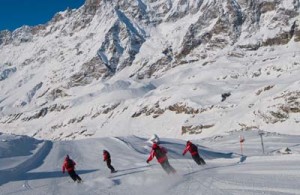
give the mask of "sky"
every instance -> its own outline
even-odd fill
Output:
[[[57,12],[65,10],[69,7],[70,8],[77,8],[84,4],[85,0],[0,0],[0,30],[3,30],[7,29],[12,31],[24,25],[35,26],[35,25],[47,23]]]

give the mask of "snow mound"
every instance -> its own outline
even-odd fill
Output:
[[[42,164],[44,159],[47,155],[51,149],[52,145],[51,141],[43,141],[34,139],[27,136],[23,136],[11,135],[0,134],[0,138],[1,142],[0,143],[0,185],[8,182],[12,180],[21,180],[26,178],[26,172],[35,168],[36,168]]]
[[[278,154],[292,154],[293,153],[291,149],[287,147],[283,148],[279,150],[278,150],[275,152],[273,153]]]
[[[38,147],[38,146],[42,141],[26,136],[9,135],[5,134],[1,134],[0,137],[0,158],[6,158],[16,156],[26,156],[32,154],[32,151]]]

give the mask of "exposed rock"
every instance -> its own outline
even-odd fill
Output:
[[[48,93],[47,98],[48,99],[52,101],[56,100],[55,99],[64,97],[69,96],[67,93],[65,93],[63,89],[62,89],[57,88],[52,90]]]
[[[120,104],[120,102],[110,105],[104,105],[99,108],[97,112],[93,114],[91,118],[95,118],[102,114],[107,114],[111,112],[117,108]]]
[[[5,117],[1,118],[0,119],[1,119],[0,123],[5,124],[11,123],[19,119],[23,114],[24,113],[19,113],[15,114],[11,114]]]
[[[284,103],[280,103],[273,106],[275,108],[265,113],[259,112],[258,113],[263,120],[267,123],[269,123],[273,124],[279,122],[283,122],[290,118],[290,115],[294,113],[300,113],[300,92],[299,91],[295,91],[291,92],[288,92],[279,97],[275,97],[274,100],[281,99],[283,99]]]
[[[259,9],[261,14],[263,14],[267,12],[274,11],[276,8],[276,4],[273,2],[269,2],[265,1],[267,2],[261,2],[259,5]]]
[[[21,44],[22,43],[31,42],[33,38],[32,28],[28,26],[23,26],[19,28],[12,32],[12,39],[14,44],[17,45]]]
[[[49,112],[53,112],[56,111],[54,112],[59,112],[64,110],[68,108],[69,106],[62,105],[58,104],[54,104],[50,106],[49,106],[48,110]]]
[[[40,32],[46,30],[46,25],[36,25],[38,26],[33,26],[31,29],[32,34],[35,35],[39,34]]]
[[[145,41],[144,35],[139,32],[131,23],[131,22],[123,12],[117,9],[116,8],[116,12],[119,18],[111,28],[105,36],[105,40],[102,44],[98,52],[98,56],[111,72],[114,73],[121,70],[125,67],[131,65],[135,58],[135,56],[139,51],[140,48]],[[107,57],[106,53],[110,53],[111,57]]]
[[[145,116],[153,115],[153,118],[156,118],[163,114],[166,110],[168,110],[176,113],[177,114],[198,114],[205,111],[205,109],[196,109],[188,106],[182,103],[178,103],[171,105],[166,108],[160,108],[159,103],[160,102],[156,102],[154,106],[150,107],[151,106],[146,106],[141,109],[133,114],[131,117],[133,118],[141,116],[143,114],[147,115]]]
[[[26,117],[22,118],[22,121],[29,121],[35,119],[39,119],[37,118],[44,117],[48,112],[48,108],[43,108],[37,112],[33,115],[29,117]]]
[[[178,103],[173,105],[172,105],[167,108],[171,111],[177,112],[175,113],[178,114],[183,113],[186,114],[196,114],[200,113],[200,110],[198,109],[193,108],[180,103]]]
[[[105,3],[106,1],[110,1],[109,0],[86,0],[84,6],[84,12],[85,14],[89,14],[94,15],[99,7],[100,7],[100,2],[103,1]]]
[[[7,30],[2,30],[4,31],[0,31],[0,46],[2,45],[6,45],[11,43],[12,41],[12,34],[11,32]]]
[[[254,129],[258,129],[258,127],[257,126],[249,125],[242,123],[238,123],[238,125],[242,128],[238,130],[243,131],[250,131]]]
[[[291,32],[293,36],[294,34],[294,41],[296,42],[300,42],[300,23],[299,25],[300,21],[298,18],[297,22],[296,20],[292,27]]]
[[[261,46],[261,43],[259,42],[252,44],[238,45],[239,48],[244,49],[250,51],[254,51],[258,50]]]
[[[0,73],[0,81],[2,81],[6,79],[10,76],[17,71],[16,67],[12,67],[14,68],[9,68],[5,69],[1,72]]]
[[[181,134],[201,134],[204,129],[208,129],[214,126],[214,124],[210,124],[212,125],[201,125],[193,126],[195,125],[182,126]]]
[[[226,100],[226,98],[230,96],[231,94],[229,91],[228,93],[224,93],[221,95],[222,99],[221,102],[222,100],[222,102]]]
[[[291,39],[290,34],[289,32],[283,32],[282,34],[278,34],[276,37],[270,38],[269,38],[263,42],[262,41],[262,46],[267,46],[280,45],[287,44],[290,40]]]
[[[66,88],[70,88],[78,86],[83,86],[89,84],[95,79],[97,80],[107,74],[107,70],[98,57],[95,57],[90,60],[91,61],[86,62],[82,65],[81,70],[77,73],[71,76],[70,80],[67,85]]]
[[[71,119],[66,123],[68,124],[75,123],[79,123],[85,119],[83,118],[87,117],[85,116],[86,115],[75,118]]]
[[[56,13],[58,14],[55,14],[51,21],[51,22],[56,23],[64,19],[64,16],[60,13]]]
[[[264,88],[257,91],[256,94],[256,95],[260,95],[263,91],[267,91],[273,88],[274,86],[275,85],[270,85],[266,87],[264,87]]]

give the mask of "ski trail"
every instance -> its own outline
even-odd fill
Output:
[[[28,190],[32,190],[31,186],[29,185],[29,181],[26,180],[23,185],[23,187],[24,187]]]
[[[144,146],[146,145],[146,139],[143,139],[136,136],[132,136],[128,137],[115,137],[113,138],[121,142],[131,149],[138,153],[144,154],[148,154],[146,153],[150,152],[143,147]]]
[[[166,174],[159,163],[154,159],[149,165],[145,162],[150,151],[144,152],[144,139],[133,136],[127,137],[88,139],[84,140],[53,142],[52,146],[48,154],[43,157],[38,158],[39,162],[34,162],[29,166],[30,170],[26,172],[21,172],[21,177],[17,177],[10,181],[0,186],[1,195],[15,194],[22,195],[67,194],[91,195],[106,194],[135,194],[139,195],[162,194],[176,194],[180,195],[199,194],[243,194],[247,195],[258,194],[300,194],[297,181],[300,179],[298,163],[299,157],[297,153],[288,156],[282,155],[252,156],[254,155],[243,156],[232,153],[231,158],[225,158],[230,152],[219,153],[218,151],[207,147],[205,148],[213,157],[210,159],[205,159],[208,164],[201,166],[197,165],[191,157],[189,153],[185,156],[180,155],[184,148],[183,141],[179,140],[170,141],[163,142],[163,146],[170,149],[168,153],[170,164],[176,169],[177,173],[170,175]],[[79,184],[73,182],[67,173],[62,174],[61,167],[66,154],[69,154],[72,159],[77,163],[76,167],[76,171],[84,182]],[[112,159],[112,164],[118,172],[111,174],[102,158],[102,149],[106,149],[111,153]],[[233,141],[229,140],[228,145],[231,149]],[[276,149],[279,145],[278,143],[274,143]],[[295,146],[297,141],[295,138]]]

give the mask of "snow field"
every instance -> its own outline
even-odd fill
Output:
[[[0,164],[0,185],[1,194],[104,194],[228,194],[300,194],[298,183],[300,176],[299,172],[300,146],[297,142],[300,136],[292,136],[269,133],[264,134],[265,146],[265,152],[263,156],[259,138],[256,131],[248,131],[244,132],[234,132],[225,136],[217,136],[200,140],[192,141],[197,144],[201,155],[208,164],[204,166],[198,166],[191,158],[189,153],[182,157],[182,152],[185,146],[185,141],[171,138],[161,138],[161,144],[168,149],[168,155],[170,163],[178,172],[174,175],[167,175],[154,158],[149,164],[145,162],[149,153],[149,144],[145,138],[133,136],[104,138],[96,138],[72,141],[39,141],[27,138],[20,146],[28,149],[27,153],[19,154],[13,144],[23,137],[10,135],[8,140],[7,135],[1,134],[0,150],[2,155],[4,149],[10,152],[10,156],[1,156],[0,162],[5,162],[13,161],[12,166],[8,168],[7,164]],[[77,163],[76,171],[83,178],[84,182],[80,184],[74,183],[66,174],[62,174],[61,170],[62,162],[67,153]],[[102,149],[108,150],[112,157],[112,164],[119,172],[111,174],[102,159]],[[241,158],[238,137],[241,133],[245,136],[244,149],[244,158]],[[279,152],[282,147],[287,147],[291,148],[291,154],[283,154]]]

